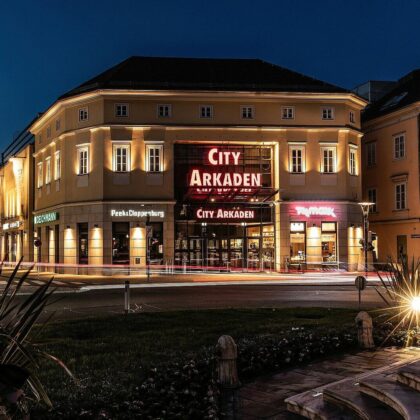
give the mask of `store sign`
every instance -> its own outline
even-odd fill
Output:
[[[312,216],[328,216],[336,218],[335,210],[333,207],[315,206],[305,207],[301,206],[297,206],[295,209],[297,213],[297,215],[302,215],[308,218]]]
[[[189,179],[189,187],[211,187],[215,188],[220,187],[262,187],[262,178],[260,173],[234,172],[210,172],[198,169],[193,169]],[[218,148],[211,148],[208,153],[208,160],[210,164],[216,167],[221,165],[226,166],[232,165],[234,166],[238,166],[241,153],[240,151],[219,151]]]
[[[6,230],[20,228],[18,227],[22,224],[21,223],[20,221],[16,221],[12,222],[4,223],[2,226],[3,230]]]
[[[248,220],[250,219],[254,219],[255,215],[255,210],[229,210],[220,208],[216,209],[208,210],[200,208],[196,211],[196,217],[199,219],[244,219]]]
[[[305,230],[305,223],[301,222],[291,222],[290,227],[290,231],[293,232],[304,232]]]
[[[50,213],[46,213],[34,216],[34,224],[39,224],[53,222],[58,220],[59,218],[59,213],[57,212],[48,212]]]
[[[165,217],[165,213],[164,211],[148,210],[140,210],[130,209],[118,210],[112,209],[110,212],[110,216],[113,217],[129,217],[142,218],[146,218],[147,216],[152,217],[164,218]]]

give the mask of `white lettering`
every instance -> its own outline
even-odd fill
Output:
[[[320,207],[314,206],[308,207],[298,206],[295,208],[298,215],[303,215],[308,218],[311,216],[330,216],[336,218],[335,209],[332,207]]]
[[[198,169],[194,169],[192,172],[192,174],[190,182],[190,186],[202,186],[200,174],[200,172]]]
[[[212,165],[218,165],[218,162],[215,158],[214,160],[214,156],[218,151],[218,149],[216,148],[214,148],[210,150],[208,155],[209,161]]]

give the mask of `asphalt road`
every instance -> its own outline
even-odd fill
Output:
[[[146,287],[142,285],[130,287],[130,308],[136,312],[144,312],[199,309],[224,308],[288,307],[358,307],[358,293],[354,286],[340,285],[265,285],[226,285],[172,286]],[[60,300],[48,306],[48,312],[55,311],[55,319],[62,319],[121,313],[124,311],[124,288],[115,289],[97,289],[85,291],[70,290],[59,292],[54,297]],[[368,287],[362,294],[362,308],[370,309],[381,306],[382,302],[376,291],[372,287]]]

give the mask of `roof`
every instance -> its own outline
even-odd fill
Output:
[[[377,117],[388,114],[407,106],[420,100],[420,68],[412,71],[400,79],[394,88],[377,101],[369,105],[362,114],[363,121],[368,121]]]
[[[133,56],[69,91],[58,99],[62,99],[88,92],[101,89],[169,90],[238,91],[270,91],[293,92],[336,93],[348,92],[347,90],[302,74],[258,59],[226,59],[153,57]]]

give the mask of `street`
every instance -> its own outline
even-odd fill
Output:
[[[202,284],[194,286],[184,285],[173,286],[159,285],[142,285],[130,286],[130,309],[135,312],[142,312],[221,308],[292,307],[358,307],[358,294],[354,286],[346,285],[272,285],[267,284],[255,285],[208,285]],[[97,315],[124,313],[124,289],[122,285],[107,289],[97,287],[77,290],[71,289],[58,291],[55,296],[59,300],[48,307],[48,313],[55,311],[55,319],[63,319]],[[381,306],[382,301],[372,286],[362,292],[362,308],[372,308]]]

